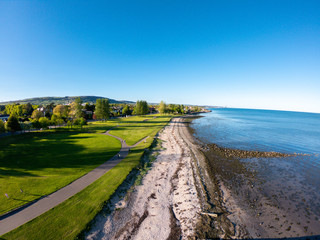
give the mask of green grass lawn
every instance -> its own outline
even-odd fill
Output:
[[[161,117],[161,116],[148,115],[148,118],[144,117],[123,118],[121,123],[118,127],[110,131],[110,133],[123,139],[125,139],[128,145],[132,145],[134,144],[145,137],[153,134],[159,130],[159,128],[162,128],[171,118],[171,116],[165,116]],[[125,121],[128,119],[130,121]]]
[[[102,208],[104,204],[110,197],[127,176],[131,170],[139,165],[141,157],[145,148],[149,147],[153,141],[154,135],[170,120],[170,116],[162,118],[154,119],[142,123],[144,118],[136,117],[119,120],[121,129],[112,134],[126,136],[134,143],[145,136],[150,136],[146,141],[141,143],[134,149],[130,153],[123,161],[92,184],[71,198],[35,219],[24,225],[2,236],[3,239],[74,239],[86,228],[88,224]],[[130,138],[130,134],[136,135]],[[89,128],[94,126],[87,126]]]
[[[87,132],[100,133],[104,133],[111,128],[112,128],[118,125],[121,120],[122,119],[112,119],[105,122],[95,121],[97,122],[89,122],[82,130],[82,131]],[[78,131],[76,127],[75,130],[77,130]]]
[[[144,148],[148,146],[148,144],[143,143],[128,155],[127,158],[120,163],[102,177],[74,196],[46,213],[24,225],[2,236],[2,239],[47,239],[73,239],[85,229],[87,225],[96,215],[102,208],[105,201],[107,201],[117,188],[125,179],[132,169],[138,165],[144,150]]]
[[[52,130],[45,132],[38,132],[0,138],[0,214],[3,214],[11,210],[47,194],[52,193],[90,171],[113,156],[120,150],[121,146],[119,141],[111,137],[100,134],[79,132],[75,129],[68,131],[62,129],[58,130]],[[98,132],[103,130],[104,132],[116,124],[112,122],[107,123],[89,124],[88,129]],[[5,193],[9,195],[7,199]]]

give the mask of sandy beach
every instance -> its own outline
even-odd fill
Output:
[[[174,119],[160,134],[159,138],[163,141],[163,148],[152,167],[144,178],[141,185],[137,186],[127,199],[119,199],[113,203],[117,210],[107,215],[101,214],[98,216],[92,229],[86,236],[87,239],[158,239],[177,238],[181,235],[185,239],[190,236],[194,236],[196,225],[199,219],[198,211],[201,212],[197,191],[195,187],[191,162],[190,151],[185,147],[182,139],[177,136],[179,127],[178,119]]]

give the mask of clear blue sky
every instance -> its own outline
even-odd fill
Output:
[[[117,99],[134,100],[142,99],[151,102],[158,102],[164,100],[168,103],[202,104],[234,107],[276,109],[320,112],[320,1],[286,1],[280,0],[254,1],[187,1],[162,0],[128,1],[31,1],[15,1],[1,0],[0,5],[0,101],[13,100],[32,97],[94,95]]]

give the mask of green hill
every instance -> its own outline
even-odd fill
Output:
[[[76,98],[80,97],[83,102],[86,103],[86,102],[91,103],[95,103],[97,99],[102,98],[106,99],[104,98],[106,97],[92,96],[68,96],[64,97],[43,97],[31,98],[20,100],[10,101],[4,102],[0,102],[0,104],[4,105],[9,104],[13,104],[17,103],[24,104],[29,103],[37,105],[46,105],[52,103],[52,102],[56,104],[65,104],[73,102]],[[122,103],[133,104],[136,102],[121,100],[116,100],[108,98],[110,103]]]

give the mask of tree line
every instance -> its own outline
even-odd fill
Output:
[[[45,106],[37,105],[33,105],[29,103],[25,104],[16,104],[0,106],[0,115],[2,114],[11,115],[6,123],[0,120],[0,132],[25,130],[47,128],[50,126],[66,126],[70,127],[77,126],[81,127],[87,124],[87,120],[93,119],[105,121],[112,117],[132,115],[144,115],[150,113],[154,113],[158,112],[162,114],[183,114],[192,111],[198,111],[202,109],[191,108],[176,104],[167,104],[163,101],[158,105],[149,105],[145,100],[138,100],[135,105],[129,104],[110,104],[108,99],[97,99],[95,104],[84,103],[80,98],[76,98],[70,105],[64,105],[51,103]]]
[[[97,99],[95,104],[88,104],[90,103],[83,104],[83,102],[80,98],[76,98],[70,105],[62,105],[60,104],[56,105],[52,103],[45,106],[37,105],[33,105],[29,103],[25,104],[16,104],[0,106],[0,115],[11,115],[6,123],[0,120],[0,133],[6,132],[6,130],[11,132],[25,130],[47,128],[50,126],[61,126],[65,125],[69,127],[78,126],[82,127],[87,124],[87,119],[103,120],[103,121],[107,120],[111,117],[131,115],[132,114],[141,115],[149,113],[148,105],[146,101],[138,101],[136,105],[118,104],[109,104],[109,99]]]

